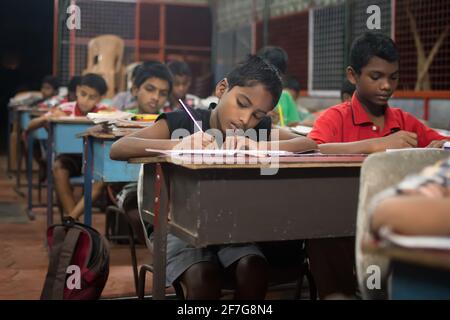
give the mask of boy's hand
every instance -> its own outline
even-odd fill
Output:
[[[215,138],[211,135],[198,131],[198,132],[192,135],[186,137],[181,140],[173,149],[178,150],[201,149],[211,149],[218,148],[217,145]]]
[[[223,145],[223,149],[232,150],[258,150],[259,146],[258,142],[255,141],[243,136],[227,136]]]
[[[280,116],[278,112],[276,112],[278,111],[274,109],[267,114],[267,115],[271,117],[272,123],[272,124],[277,125],[280,121]]]
[[[399,131],[395,133],[385,137],[373,140],[374,144],[373,146],[374,152],[383,151],[387,149],[393,149],[414,148],[418,146],[417,134],[405,131]]]
[[[435,140],[431,142],[426,148],[443,148],[444,144],[449,140]]]
[[[50,109],[51,115],[49,116],[54,117],[62,117],[67,116],[66,113],[61,110],[57,108],[55,108],[51,110]]]

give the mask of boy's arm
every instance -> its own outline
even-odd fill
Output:
[[[353,142],[337,143],[324,143],[319,145],[319,149],[321,153],[334,154],[368,154],[385,151],[387,149],[392,149],[413,148],[417,147],[418,142],[417,139],[417,134],[405,131],[400,131],[385,137],[377,138]]]
[[[409,235],[433,235],[450,236],[450,198],[429,198],[422,196],[398,196],[382,201],[375,209],[371,222],[371,228],[376,233],[381,227],[386,226],[390,227],[394,232]]]
[[[110,158],[114,160],[127,160],[131,158],[151,156],[155,154],[146,151],[147,148],[163,150],[180,149],[204,149],[209,147],[215,143],[214,137],[206,133],[200,131],[194,134],[186,136],[182,139],[171,139],[170,132],[166,119],[161,119],[152,126],[141,130],[135,133],[120,139],[112,145],[110,153]]]
[[[273,150],[277,148],[280,150],[294,152],[298,152],[317,149],[317,143],[311,139],[298,135],[293,133],[288,130],[282,128],[278,130],[278,136],[278,141],[274,141],[270,142],[269,149]],[[272,137],[274,137],[274,130],[278,129],[273,129],[272,132]]]
[[[29,124],[26,130],[28,132],[38,129],[42,127],[47,123],[49,116],[45,115],[42,115],[42,116],[32,119]]]
[[[110,153],[110,158],[114,160],[127,160],[130,158],[148,156],[152,155],[144,150],[148,148],[165,150],[172,149],[180,140],[170,140],[169,128],[165,119],[161,119],[150,127],[142,129],[137,132],[121,138],[112,145]]]

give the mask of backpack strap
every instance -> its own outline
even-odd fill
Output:
[[[54,245],[51,252],[49,268],[45,282],[44,288],[41,297],[44,300],[62,300],[64,297],[64,291],[66,279],[66,274],[67,268],[70,264],[80,235],[82,231],[77,228],[69,228],[66,235],[64,227],[57,227],[54,231]]]

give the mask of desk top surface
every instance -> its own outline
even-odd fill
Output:
[[[50,117],[49,120],[49,122],[56,123],[75,124],[94,124],[93,122],[85,117]]]
[[[262,162],[257,163],[254,157],[252,163],[235,163],[231,164],[223,163],[194,163],[194,161],[187,162],[183,162],[178,159],[165,156],[158,156],[135,158],[129,159],[129,163],[139,163],[143,164],[156,163],[170,163],[194,170],[203,169],[238,169],[269,168],[272,166],[276,165],[280,168],[313,168],[336,167],[353,167],[358,168],[362,166],[362,164],[366,157],[361,155],[357,155],[353,156],[349,155],[342,156],[338,155],[329,155],[313,156],[309,155],[307,156],[283,157],[278,158],[278,164],[275,162],[268,162],[268,158],[262,158]]]

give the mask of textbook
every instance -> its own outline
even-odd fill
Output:
[[[383,243],[397,246],[405,248],[418,249],[450,250],[450,237],[438,236],[419,236],[403,235],[397,234],[393,232],[387,227],[380,228],[379,235],[380,239]]]
[[[305,136],[306,136],[312,131],[312,127],[304,126],[298,125],[300,126],[292,127],[289,129],[295,133]]]
[[[127,120],[134,116],[135,115],[127,112],[118,111],[114,111],[116,112],[104,113],[89,113],[87,114],[87,118],[91,120],[96,124],[105,123],[110,123],[108,124],[114,123],[119,120]]]

